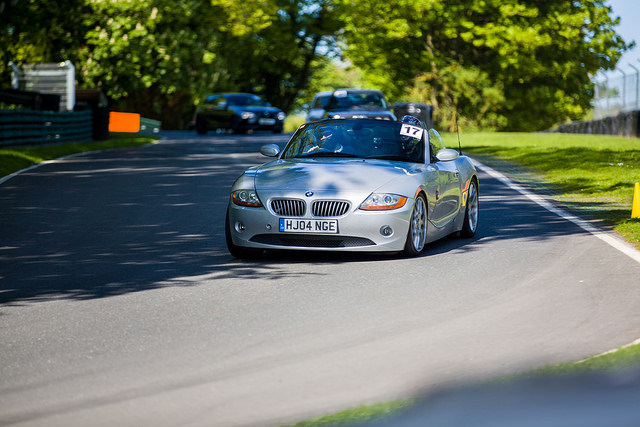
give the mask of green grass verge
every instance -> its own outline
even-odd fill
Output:
[[[613,352],[608,353],[591,357],[579,362],[567,363],[560,364],[547,367],[534,371],[527,376],[552,375],[567,375],[615,370],[637,365],[640,361],[640,344],[635,344],[629,346],[623,347]]]
[[[311,420],[299,422],[288,427],[316,427],[321,426],[325,427],[332,426],[336,426],[359,423],[371,420],[377,420],[389,415],[393,414],[409,406],[415,402],[414,400],[406,400],[367,406],[363,406],[356,408],[346,410],[333,414],[316,418]]]
[[[549,376],[562,376],[583,374],[594,372],[612,371],[637,366],[640,362],[640,344],[634,344],[606,354],[595,356],[579,362],[564,363],[546,367],[522,374],[502,378],[496,382],[507,382],[523,378]],[[415,403],[415,399],[349,409],[333,414],[294,424],[287,427],[319,427],[342,426],[365,422],[371,420],[378,420],[391,415],[408,407]]]
[[[0,177],[3,177],[28,167],[49,160],[51,160],[73,154],[85,152],[129,147],[145,145],[159,139],[159,137],[146,135],[136,134],[112,133],[110,139],[103,141],[99,141],[80,143],[63,143],[40,145],[0,148]]]
[[[463,151],[483,162],[525,181],[532,181],[537,189],[544,192],[573,210],[604,221],[613,227],[615,231],[640,248],[640,219],[631,219],[631,213],[635,182],[640,182],[640,140],[613,136],[548,133],[470,133],[461,135]],[[458,143],[456,134],[447,134],[443,136],[448,146],[455,147]]]

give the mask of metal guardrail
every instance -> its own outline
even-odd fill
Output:
[[[161,122],[159,121],[141,117],[140,120],[140,132],[143,133],[149,132],[153,133],[157,133],[160,132],[161,128]]]
[[[569,133],[596,134],[613,135],[628,137],[640,137],[640,111],[631,111],[627,112],[621,112],[614,116],[611,116],[600,119],[583,122],[579,121],[561,125],[557,128],[556,132]]]
[[[85,142],[93,140],[93,120],[91,111],[65,112],[35,111],[18,109],[16,110],[0,110],[0,145],[39,144],[69,141]]]

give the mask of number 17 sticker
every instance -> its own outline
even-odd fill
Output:
[[[400,131],[400,135],[403,136],[407,136],[418,139],[422,138],[422,136],[424,129],[420,128],[421,127],[414,126],[407,124],[403,124]]]

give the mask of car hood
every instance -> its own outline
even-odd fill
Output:
[[[258,192],[265,191],[280,191],[284,193],[293,192],[313,192],[318,194],[369,193],[401,177],[411,176],[416,174],[421,165],[377,160],[349,159],[322,159],[277,160],[248,171],[247,175],[253,175],[255,188]]]

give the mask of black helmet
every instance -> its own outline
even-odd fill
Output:
[[[425,128],[425,126],[423,122],[414,116],[408,115],[404,115],[400,121],[403,123],[405,123],[409,124],[423,128]]]

